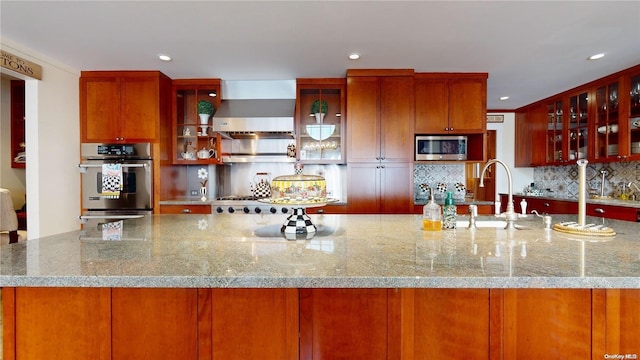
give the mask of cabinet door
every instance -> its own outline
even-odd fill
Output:
[[[410,163],[383,163],[380,169],[380,206],[379,213],[401,213],[408,214],[412,213],[412,200],[413,176]],[[351,198],[351,193],[349,193],[349,201]]]
[[[290,360],[302,358],[298,356],[299,326],[298,314],[299,310],[298,289],[211,289],[211,330],[213,355],[211,359],[275,359]],[[184,356],[180,359],[194,359],[197,358]],[[206,331],[201,327],[201,333]],[[204,322],[209,320],[203,317]]]
[[[179,359],[195,359],[197,355],[198,338],[197,323],[197,289],[173,289],[151,288],[138,289],[114,288],[112,292],[112,347],[113,359]]]
[[[380,77],[380,135],[381,147],[380,154],[381,160],[387,162],[391,161],[400,162],[412,161],[413,157],[414,96],[414,82],[412,77]]]
[[[348,162],[378,162],[380,157],[380,117],[379,106],[380,92],[377,77],[350,77],[347,81],[347,126],[348,146],[347,156]]]
[[[403,313],[412,314],[414,318],[408,317],[410,327],[413,331],[413,342],[408,358],[415,359],[445,359],[454,354],[457,359],[488,359],[490,354],[489,317],[489,289],[401,289],[403,296],[410,301],[403,301]],[[410,337],[406,336],[405,341]]]
[[[461,79],[459,80],[449,80],[449,93],[448,97],[449,105],[449,131],[453,133],[458,133],[463,134],[477,132],[483,132],[486,128],[486,81]]]
[[[83,142],[111,142],[116,141],[119,136],[120,102],[119,79],[113,75],[112,77],[80,77],[80,112]]]
[[[600,356],[603,354],[638,354],[638,339],[640,339],[640,327],[637,326],[640,322],[640,290],[636,289],[593,289],[593,351],[594,356]]]
[[[158,125],[160,107],[159,100],[159,85],[158,76],[153,77],[123,77],[120,85],[121,107],[121,118],[119,136],[128,142],[154,142],[158,137]]]
[[[504,289],[503,323],[503,338],[504,346],[502,359],[551,359],[556,358],[591,359],[591,332],[592,324],[591,301],[591,289]]]
[[[448,127],[449,107],[448,83],[446,79],[415,79],[415,134],[433,134],[444,133]]]
[[[378,213],[380,206],[379,177],[380,167],[378,164],[364,163],[349,163],[347,166],[348,187],[347,192],[348,196],[347,207],[347,213]]]
[[[388,340],[390,329],[388,315],[388,299],[387,292],[394,290],[380,289],[300,289],[300,359],[388,359]]]
[[[15,288],[15,312],[11,315],[15,317],[15,334],[5,334],[5,355],[11,354],[11,349],[15,351],[15,359],[111,359],[111,312],[110,288]],[[12,289],[5,288],[2,295],[5,301],[10,301],[9,293]]]

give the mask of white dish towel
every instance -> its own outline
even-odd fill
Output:
[[[103,198],[112,199],[117,199],[120,197],[120,193],[123,188],[123,180],[122,169],[121,164],[116,163],[112,164],[102,164],[102,194]]]

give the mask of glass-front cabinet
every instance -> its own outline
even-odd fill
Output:
[[[570,161],[587,158],[588,150],[587,151],[588,139],[588,93],[584,92],[569,97],[568,129],[568,134],[569,150],[568,159]]]
[[[344,163],[345,159],[344,153],[345,145],[345,100],[346,80],[342,78],[320,78],[316,79],[300,78],[297,81],[296,115],[296,134],[297,142],[296,147],[297,151],[296,156],[299,161],[305,163],[319,164]]]
[[[558,163],[564,161],[563,154],[563,104],[562,100],[556,100],[547,104],[547,163]]]
[[[220,136],[213,127],[212,116],[219,107],[221,99],[220,84],[220,79],[186,79],[173,81],[173,139],[173,150],[172,155],[174,164],[216,164],[220,162]]]
[[[632,76],[630,80],[630,85],[629,93],[630,95],[629,114],[630,146],[631,144],[630,153],[632,158],[640,158],[640,75]]]
[[[619,156],[619,151],[618,147],[620,142],[619,113],[619,104],[618,100],[619,88],[618,82],[614,82],[597,88],[595,94],[596,100],[596,109],[595,113],[596,117],[595,126],[596,130],[594,155],[595,159],[603,160],[609,158],[614,159]]]

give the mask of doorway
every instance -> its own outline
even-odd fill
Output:
[[[487,170],[484,177],[484,187],[479,187],[480,177],[480,172],[486,163],[487,162],[478,162],[474,163],[467,163],[465,167],[466,181],[466,187],[474,192],[474,200],[479,201],[495,201],[495,180],[493,175],[495,172],[495,164],[491,165]],[[488,130],[486,134],[487,148],[487,159],[492,159],[496,157],[496,130]]]

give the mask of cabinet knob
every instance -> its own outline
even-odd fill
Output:
[[[191,213],[191,209],[186,208],[182,210],[182,213]]]
[[[547,202],[544,202],[543,205],[544,207],[548,207],[551,205]]]
[[[454,131],[454,128],[449,128],[450,131]]]
[[[605,213],[605,210],[601,208],[595,208],[594,210],[596,213],[603,214]]]

